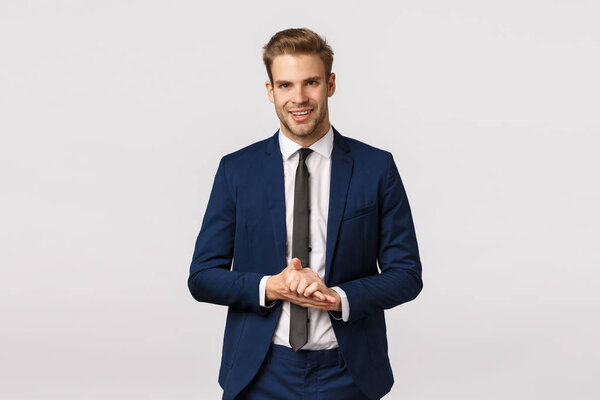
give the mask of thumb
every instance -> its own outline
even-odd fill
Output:
[[[291,266],[294,268],[292,269],[298,270],[302,269],[301,260],[300,262],[299,258],[293,258],[290,263],[290,267]]]

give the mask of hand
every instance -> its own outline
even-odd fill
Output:
[[[297,258],[292,259],[290,265],[294,268],[288,274],[286,280],[286,287],[290,292],[295,293],[299,296],[309,297],[313,296],[320,300],[335,304],[336,300],[334,293],[336,292],[326,287],[325,285],[317,273],[309,268],[302,268],[300,260]]]
[[[327,287],[316,273],[309,268],[302,268],[299,258],[294,258],[286,268],[279,274],[269,277],[266,288],[266,300],[270,301],[279,299],[289,301],[304,307],[341,311],[341,298],[337,292]]]

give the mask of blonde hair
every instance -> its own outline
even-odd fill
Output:
[[[273,83],[271,68],[273,61],[277,56],[285,54],[317,54],[324,63],[326,79],[330,77],[333,61],[333,51],[324,39],[312,30],[305,28],[293,28],[277,32],[263,48],[263,61],[265,65],[270,82]]]

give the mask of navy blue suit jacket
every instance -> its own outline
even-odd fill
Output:
[[[343,136],[334,129],[326,250],[325,282],[328,287],[340,286],[349,298],[349,322],[330,318],[344,360],[358,387],[370,398],[380,398],[390,390],[393,380],[388,355],[384,310],[414,299],[422,289],[421,266],[411,213],[403,185],[391,154]],[[271,137],[223,157],[219,165],[203,222],[195,247],[188,283],[192,296],[199,301],[228,306],[219,379],[224,392],[223,399],[232,399],[252,380],[266,356],[281,310],[280,302],[273,309],[259,306],[259,282],[263,276],[278,274],[286,265],[286,237],[283,163],[277,133]]]

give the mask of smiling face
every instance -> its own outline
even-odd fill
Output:
[[[332,96],[335,91],[335,74],[331,73],[327,80],[323,63],[318,54],[283,54],[274,58],[271,67],[273,84],[267,80],[266,84],[269,100],[274,103],[277,115],[281,123],[281,130],[284,135],[304,147],[308,147],[326,134],[329,129],[329,120],[327,99]]]

